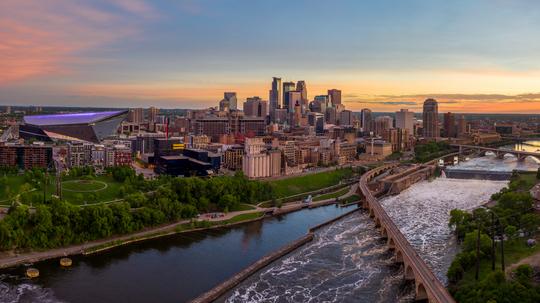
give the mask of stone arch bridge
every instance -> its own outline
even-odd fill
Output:
[[[386,238],[389,248],[395,251],[395,260],[400,263],[404,263],[405,279],[414,281],[415,285],[416,300],[426,300],[432,303],[455,303],[455,301],[448,292],[445,287],[436,277],[431,270],[411,245],[383,208],[368,186],[369,182],[384,172],[399,165],[397,164],[390,164],[370,170],[362,176],[359,182],[359,193],[364,197],[363,202],[363,207],[368,210],[370,215],[374,220],[378,228],[380,228],[382,235]]]

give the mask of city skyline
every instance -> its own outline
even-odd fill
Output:
[[[216,105],[227,90],[237,92],[239,104],[249,97],[259,96],[267,102],[272,77],[280,77],[283,82],[305,80],[309,101],[333,88],[341,89],[344,106],[356,112],[366,107],[375,111],[392,112],[404,107],[419,113],[426,98],[435,98],[439,103],[439,112],[540,113],[540,90],[536,87],[540,73],[539,42],[529,38],[538,35],[540,10],[530,1],[453,1],[426,1],[362,3],[343,1],[338,4],[313,1],[280,2],[222,1],[97,1],[76,3],[60,1],[3,1],[0,5],[0,69],[4,71],[0,77],[0,105],[35,105],[117,107],[203,108]]]

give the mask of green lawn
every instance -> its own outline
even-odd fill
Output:
[[[319,201],[336,198],[344,195],[349,192],[350,188],[348,187],[347,187],[340,190],[333,192],[317,196],[313,198],[313,201]]]
[[[239,206],[232,209],[229,211],[239,211],[250,210],[255,209],[255,207],[251,205],[247,204],[240,204]]]
[[[104,202],[114,200],[120,198],[120,188],[122,184],[115,181],[112,177],[104,175],[100,175],[89,181],[76,178],[64,178],[62,185],[62,195],[65,200],[76,204],[93,203]],[[11,205],[11,200],[7,198],[8,187],[11,194],[12,198],[18,194],[25,194],[20,192],[22,185],[26,183],[23,175],[10,175],[7,179],[7,186],[0,186],[0,205]],[[56,185],[52,176],[50,183],[47,187],[47,195],[49,198],[52,194],[56,194]],[[38,189],[30,193],[26,194],[27,197],[31,195],[43,197],[43,191],[39,186],[31,185],[32,188]],[[27,202],[24,198],[20,198],[21,202]]]
[[[301,176],[294,177],[272,181],[268,181],[275,186],[276,197],[280,198],[313,191],[338,184],[341,180],[349,178],[354,175],[351,168],[345,168],[326,172],[317,173]]]

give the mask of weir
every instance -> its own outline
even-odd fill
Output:
[[[380,227],[383,236],[387,238],[387,242],[390,249],[395,250],[396,261],[404,264],[405,275],[405,279],[413,280],[415,284],[415,292],[417,300],[427,300],[433,303],[446,303],[455,302],[444,286],[436,277],[431,270],[415,250],[389,216],[377,199],[369,189],[368,184],[371,180],[390,169],[397,167],[399,164],[395,163],[379,167],[365,173],[361,178],[359,184],[359,192],[364,198],[363,207],[369,210],[370,216],[374,218],[376,226]]]
[[[457,169],[451,168],[453,169],[445,169],[444,171],[447,178],[462,179],[470,179],[491,180],[498,181],[509,180],[512,175],[512,171],[489,171],[483,170],[461,169]]]

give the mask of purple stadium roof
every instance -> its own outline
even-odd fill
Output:
[[[24,123],[38,126],[55,125],[82,124],[87,124],[96,122],[125,113],[127,111],[114,111],[92,112],[65,114],[37,115],[24,116]]]

